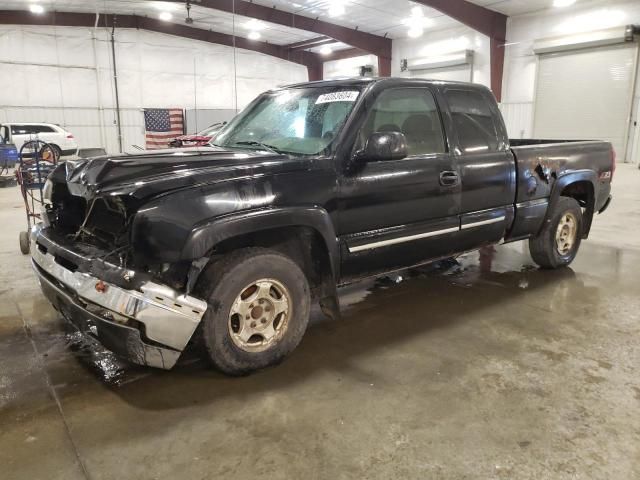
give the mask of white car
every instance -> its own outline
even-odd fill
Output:
[[[50,144],[61,156],[76,155],[78,150],[78,145],[73,135],[58,125],[47,123],[33,123],[22,122],[18,123],[5,123],[0,126],[0,136],[5,144],[13,144],[19,152],[25,142],[37,139]]]

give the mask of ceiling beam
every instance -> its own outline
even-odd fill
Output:
[[[507,16],[465,0],[412,0],[415,2],[437,10],[446,15],[483,34],[490,38],[490,54],[491,88],[497,100],[501,102],[502,84],[504,65],[504,45],[506,41],[506,30]]]
[[[322,65],[322,58],[317,54],[305,51],[292,51],[285,47],[267,42],[255,41],[222,33],[191,27],[181,24],[161,21],[153,18],[129,15],[100,14],[97,27],[133,28],[145,30],[232,47],[236,47],[265,54],[306,66],[311,74],[317,77],[318,65]],[[69,12],[47,12],[43,14],[37,15],[24,11],[8,10],[10,11],[0,11],[0,24],[36,25],[47,26],[94,27],[96,23],[96,14]]]
[[[317,33],[366,51],[379,57],[391,59],[391,39],[326,22],[317,18],[312,18],[261,5],[255,4],[245,0],[199,0],[195,5],[235,14],[293,28]]]
[[[302,50],[316,47],[324,45],[336,43],[336,40],[331,38],[326,37],[322,37],[314,38],[304,41],[302,41],[286,45],[285,47],[291,50]]]

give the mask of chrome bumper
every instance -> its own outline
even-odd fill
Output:
[[[146,281],[139,290],[127,290],[85,273],[70,270],[57,262],[55,257],[37,245],[37,234],[32,238],[31,251],[34,268],[44,293],[51,302],[64,316],[78,327],[97,338],[108,349],[125,356],[134,363],[169,369],[173,366],[191,338],[207,308],[206,301],[182,294],[170,287]],[[144,325],[143,332],[126,324],[130,318]],[[115,345],[118,329],[122,329],[122,341],[127,342],[129,346]],[[110,332],[106,343],[101,335],[101,326]]]

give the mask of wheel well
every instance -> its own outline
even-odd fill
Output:
[[[569,197],[575,199],[583,209],[583,238],[587,238],[590,230],[595,208],[595,194],[593,184],[589,181],[577,181],[564,187],[560,195],[565,197]]]
[[[217,244],[211,253],[212,259],[234,250],[250,247],[260,247],[272,249],[286,255],[296,262],[307,276],[314,298],[322,298],[335,295],[335,282],[328,249],[321,234],[316,230],[310,227],[300,226],[292,226],[256,231],[227,239]]]

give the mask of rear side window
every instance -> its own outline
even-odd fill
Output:
[[[441,121],[434,97],[429,90],[421,88],[400,88],[383,91],[377,98],[367,119],[360,133],[358,142],[361,149],[371,133],[394,131],[403,133],[406,138],[410,155],[425,155],[445,152],[445,143]]]
[[[49,126],[45,125],[33,125],[32,128],[33,128],[35,133],[47,133],[54,132],[57,131],[53,128]]]
[[[493,152],[497,151],[499,146],[497,130],[488,100],[479,92],[467,90],[447,90],[445,93],[453,119],[461,149],[466,153],[474,153]]]

